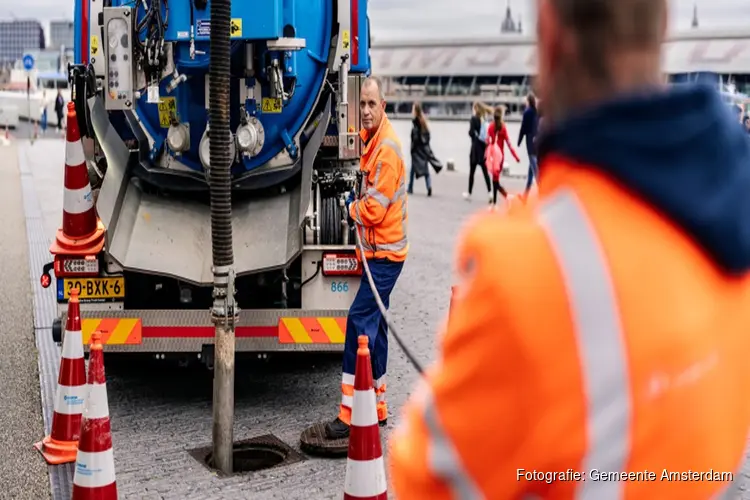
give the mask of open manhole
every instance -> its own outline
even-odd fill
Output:
[[[297,452],[275,436],[270,434],[233,443],[233,474],[239,474],[263,470],[292,464],[306,460],[304,456]],[[212,471],[217,472],[213,460],[213,450],[212,445],[188,451],[190,455]]]

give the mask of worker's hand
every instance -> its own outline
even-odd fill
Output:
[[[355,191],[352,189],[349,194],[347,198],[345,203],[347,214],[349,213],[349,208],[351,204],[355,199]]]

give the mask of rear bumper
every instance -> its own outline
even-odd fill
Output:
[[[81,315],[84,343],[87,347],[92,332],[97,330],[101,332],[105,352],[162,353],[200,353],[205,345],[212,345],[214,341],[214,328],[208,310],[87,310],[82,307]],[[240,352],[343,352],[347,310],[274,309],[241,311],[235,331],[235,351]],[[67,312],[61,311],[62,326],[66,324]],[[60,304],[62,310],[66,304]]]

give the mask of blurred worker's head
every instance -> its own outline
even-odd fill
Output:
[[[373,131],[379,128],[385,114],[385,108],[386,104],[384,95],[382,82],[379,78],[371,76],[364,80],[361,88],[360,99],[360,107],[362,127],[368,131]]]
[[[536,0],[538,7],[537,35],[538,43],[538,82],[539,96],[545,103],[545,115],[554,122],[575,110],[619,94],[663,85],[661,69],[661,45],[665,38],[667,26],[667,0]]]

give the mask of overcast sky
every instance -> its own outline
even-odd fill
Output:
[[[384,39],[489,36],[499,33],[499,27],[505,14],[506,0],[369,0],[369,5],[373,35],[377,38]],[[750,0],[697,0],[701,28],[741,27],[750,25]],[[72,18],[72,0],[0,0],[0,19],[31,17],[43,20]],[[676,28],[690,28],[694,0],[671,0],[673,14],[672,25]],[[521,17],[524,25],[531,23],[531,6],[537,0],[510,0],[515,18]]]

